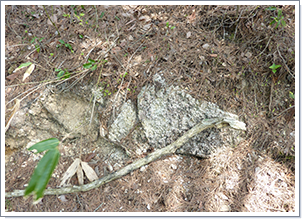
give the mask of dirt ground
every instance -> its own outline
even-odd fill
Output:
[[[106,95],[110,96],[118,92],[124,92],[128,99],[135,101],[140,90],[146,83],[152,83],[152,76],[161,70],[168,83],[178,85],[196,98],[216,103],[222,110],[237,114],[247,125],[244,142],[232,149],[225,149],[208,159],[202,160],[198,158],[174,155],[157,161],[120,179],[88,192],[54,196],[45,196],[40,203],[32,205],[32,197],[25,201],[22,197],[6,198],[5,209],[9,212],[218,212],[222,211],[237,212],[295,212],[295,97],[295,7],[287,5],[281,6],[212,6],[76,6],[61,5],[47,6],[36,5],[30,6],[5,6],[5,85],[6,121],[16,98],[22,99],[20,108],[33,104],[48,84],[59,85],[58,75],[61,71],[68,76],[64,79],[68,87],[77,84],[85,85],[89,83],[106,86]],[[29,180],[37,161],[28,161],[29,155],[23,150],[12,150],[6,145],[5,192],[23,188]],[[28,62],[35,64],[35,70],[23,81],[24,74],[27,68],[14,72],[17,67]],[[70,157],[62,157],[57,168],[63,173],[74,159]],[[90,158],[99,163],[92,163],[93,168],[103,169],[102,158]],[[61,180],[55,177],[50,180],[48,187],[56,187]],[[269,68],[274,65],[282,65],[274,71]],[[93,63],[91,70],[85,72],[85,67],[89,67]],[[75,177],[70,183],[79,184]],[[78,140],[78,144],[85,144],[85,140]]]

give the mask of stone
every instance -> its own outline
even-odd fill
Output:
[[[108,136],[110,140],[115,142],[119,142],[128,135],[136,123],[137,121],[135,107],[129,99],[128,101],[123,104],[121,108],[121,111],[116,118],[109,128],[109,136]]]
[[[138,96],[138,117],[144,129],[147,138],[150,145],[156,149],[162,148],[174,142],[187,131],[204,119],[207,119],[217,117],[230,117],[238,120],[238,116],[221,110],[215,104],[203,101],[201,102],[185,92],[184,90],[177,86],[163,86],[159,89],[155,89],[160,85],[148,85],[143,87]],[[222,146],[233,146],[238,143],[240,139],[238,137],[241,131],[235,130],[227,127],[219,129],[217,128],[207,129],[189,140],[186,144],[177,150],[177,153],[192,155],[204,158],[210,156],[218,148]],[[165,85],[165,83],[159,79],[159,75],[153,78]]]

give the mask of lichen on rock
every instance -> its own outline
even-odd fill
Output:
[[[155,85],[148,85],[143,87],[138,97],[138,116],[144,129],[145,133],[150,145],[157,149],[165,147],[175,141],[187,131],[204,119],[220,117],[229,117],[238,119],[238,116],[221,110],[215,104],[206,102],[201,102],[193,97],[177,86],[171,86],[167,88],[163,86],[156,92]],[[194,137],[178,150],[177,153],[188,154],[202,157],[206,157],[212,154],[215,150],[217,148],[224,145],[228,146],[232,146],[237,143],[237,138],[240,132],[229,128],[223,128],[221,129],[213,128],[202,132]]]

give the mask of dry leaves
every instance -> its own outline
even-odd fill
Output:
[[[31,64],[30,66],[26,71],[23,77],[23,81],[22,79],[23,82],[29,75],[30,77],[30,75],[33,71],[35,67],[35,64]]]
[[[72,177],[76,172],[77,174],[79,185],[83,185],[84,181],[84,177],[83,172],[83,170],[87,178],[91,181],[97,180],[98,178],[97,174],[95,172],[87,163],[82,161],[78,158],[70,165],[70,166],[63,175],[62,180],[60,184],[60,187],[64,185],[67,181],[68,183]]]

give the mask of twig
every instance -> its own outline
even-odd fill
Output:
[[[126,166],[115,172],[105,176],[93,182],[83,185],[52,189],[47,189],[44,191],[44,195],[56,195],[88,191],[95,188],[122,177],[133,171],[162,157],[165,156],[171,155],[191,138],[202,131],[209,128],[215,127],[220,128],[228,123],[234,129],[246,130],[244,123],[232,118],[213,118],[211,119],[206,119],[201,122],[188,131],[176,141],[164,148],[156,150],[145,157],[138,160]],[[24,195],[24,190],[16,190],[12,192],[6,192],[4,197],[18,197]]]
[[[10,25],[8,21],[10,17],[11,11],[9,14],[8,12],[7,24],[10,29],[18,36],[20,37],[20,35],[18,35],[16,31],[12,28],[11,29]]]
[[[273,36],[271,36],[266,46],[263,51],[259,54],[257,54],[259,55],[255,57],[257,57],[261,55],[266,49],[267,48],[272,37]]]
[[[127,93],[132,79],[131,75],[130,78],[130,79],[128,84],[126,88],[127,88],[125,93],[124,102],[126,101]]]
[[[279,50],[279,46],[278,44],[277,49],[279,54],[284,63],[284,65],[285,65],[287,69],[289,74],[294,78],[296,77],[291,73],[291,72],[289,68],[286,64],[286,62],[281,54]]]
[[[94,4],[93,8],[94,6],[96,13],[96,26],[95,31],[97,31],[98,26],[99,28],[98,21],[98,15],[96,6]]]
[[[274,83],[272,79],[271,89],[270,94],[269,110],[270,113],[271,111],[272,97],[272,95]]]
[[[56,25],[51,19],[44,5],[43,6],[43,7],[47,15],[47,16],[53,25],[56,29],[60,38],[61,35]]]
[[[93,212],[96,212],[103,204],[102,202]]]
[[[29,44],[16,44],[18,45],[7,46],[7,48],[16,47],[23,46],[27,46]]]
[[[102,41],[99,41],[89,52],[85,58],[87,61],[90,54]]]
[[[276,118],[282,114],[290,109],[295,107],[295,105],[294,105],[290,107],[285,110],[284,110],[280,113],[274,117],[269,120],[272,120]]]
[[[235,31],[234,37],[233,39],[234,41],[237,33],[237,29],[239,24],[239,22],[238,22],[242,14],[243,10],[240,12],[240,14],[238,18],[235,23],[237,23],[237,25]],[[238,9],[239,9],[237,5],[237,15],[238,13]]]

